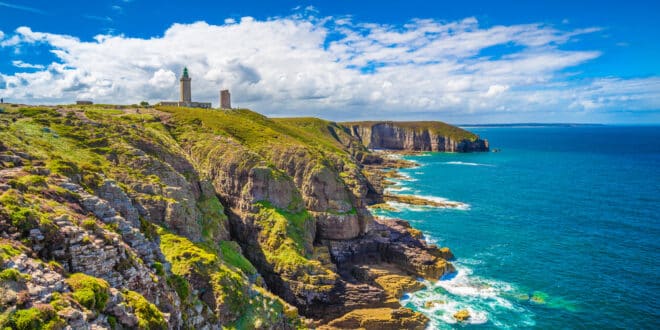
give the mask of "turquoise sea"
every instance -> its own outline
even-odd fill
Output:
[[[460,328],[477,329],[529,327],[547,329],[660,329],[660,127],[604,127],[494,127],[469,129],[490,141],[491,148],[500,148],[501,152],[458,154],[431,153],[406,158],[419,162],[420,167],[402,170],[408,179],[398,181],[392,192],[439,198],[465,203],[458,207],[445,209],[396,205],[399,211],[377,211],[379,215],[407,219],[415,227],[422,230],[429,241],[451,248],[457,258],[454,262],[458,272],[435,283],[427,283],[427,289],[404,296],[401,303],[424,313],[432,319],[431,328]],[[451,314],[465,308],[472,315],[468,323],[456,323]]]

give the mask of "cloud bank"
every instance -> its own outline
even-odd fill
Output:
[[[316,17],[305,14],[259,21],[247,16],[239,20],[227,19],[223,25],[211,25],[204,22],[172,25],[162,36],[145,39],[100,34],[90,41],[82,41],[73,36],[39,32],[23,26],[12,33],[0,33],[0,47],[48,47],[58,60],[51,63],[33,64],[15,60],[14,65],[25,71],[0,75],[0,94],[14,102],[39,103],[69,103],[77,99],[91,99],[99,103],[131,104],[143,101],[178,100],[178,78],[184,65],[188,67],[192,78],[194,100],[218,102],[218,90],[229,87],[235,105],[277,116],[313,115],[337,120],[358,118],[431,119],[468,122],[501,121],[592,121],[602,115],[618,111],[649,112],[660,110],[660,78],[581,78],[575,67],[600,57],[599,50],[566,50],[561,47],[570,42],[579,42],[579,36],[599,32],[598,28],[563,30],[545,24],[527,24],[482,28],[474,17],[451,22],[416,18],[403,26],[355,22],[351,17]]]

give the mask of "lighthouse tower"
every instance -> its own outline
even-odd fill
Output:
[[[181,102],[187,105],[191,104],[192,100],[191,95],[191,79],[189,76],[187,67],[184,67],[182,76],[180,79],[180,102]]]

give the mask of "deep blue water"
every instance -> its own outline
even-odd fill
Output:
[[[583,329],[606,328],[660,328],[660,127],[604,127],[475,128],[470,130],[489,140],[491,148],[501,148],[499,153],[446,154],[434,153],[409,158],[418,162],[422,167],[403,170],[412,180],[400,180],[397,193],[439,197],[468,204],[462,209],[413,208],[397,205],[399,212],[379,211],[380,215],[404,218],[425,233],[428,239],[453,250],[458,274],[431,285],[425,290],[407,295],[401,302],[433,318],[432,328],[473,328],[477,329],[527,327],[550,329],[569,328]],[[467,308],[473,316],[468,324],[453,323],[452,313]]]

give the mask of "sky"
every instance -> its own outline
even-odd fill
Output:
[[[660,124],[660,1],[521,1],[421,1],[417,0],[363,1],[158,1],[136,0],[85,1],[32,1],[0,0],[0,95],[6,102],[36,104],[59,104],[87,98],[97,103],[130,104],[178,99],[178,80],[184,67],[189,67],[194,101],[219,104],[219,89],[231,90],[233,107],[245,107],[270,116],[314,116],[332,120],[440,120],[452,123],[569,122],[582,123]]]

